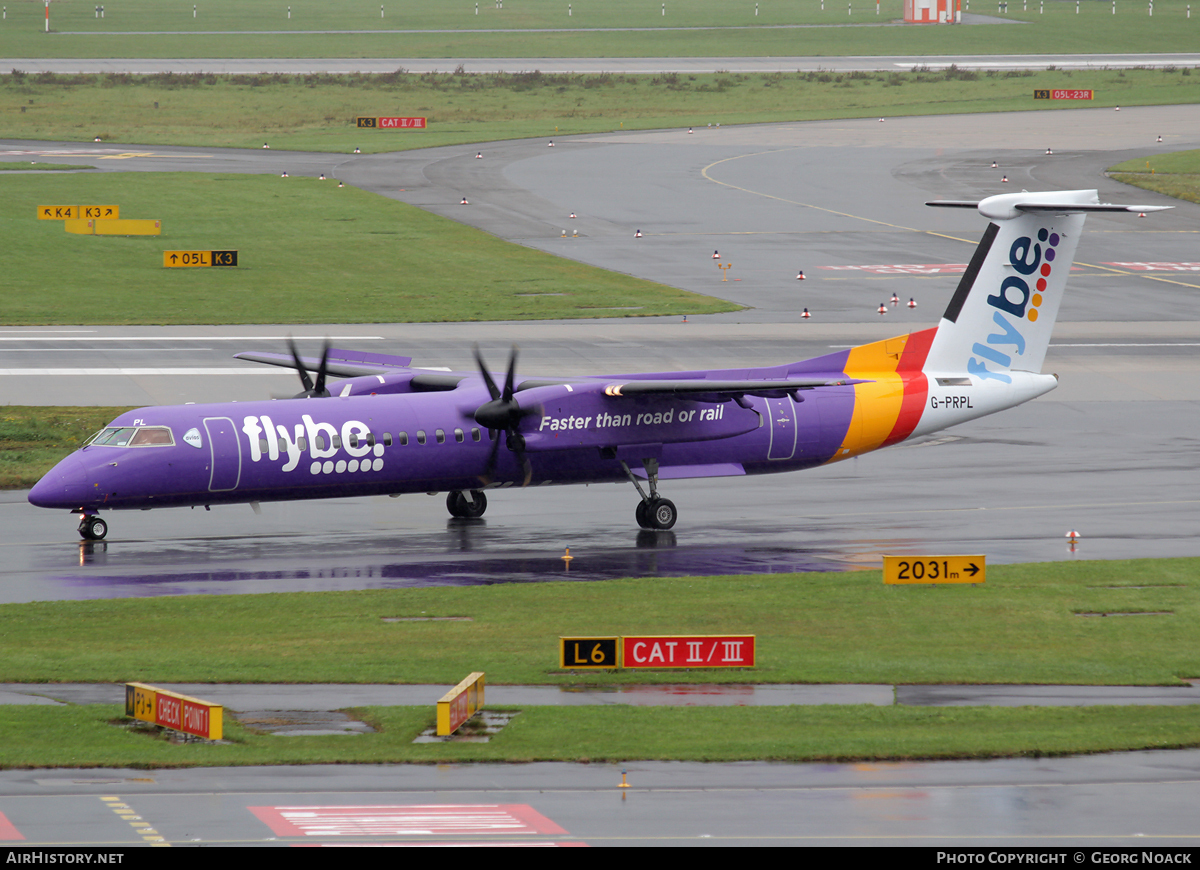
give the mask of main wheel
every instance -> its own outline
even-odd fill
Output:
[[[464,510],[463,516],[467,518],[474,519],[482,517],[487,507],[487,498],[483,491],[473,490],[471,492],[472,503],[467,501],[464,495],[462,498]]]
[[[487,500],[485,495],[482,491],[472,490],[471,495],[472,501],[468,501],[462,491],[451,491],[447,497],[447,508],[453,518],[474,519],[481,517],[487,508]]]
[[[643,500],[638,502],[635,511],[635,517],[638,524],[639,528],[646,529],[652,528],[648,512],[649,508],[649,503]]]
[[[670,530],[676,522],[678,515],[676,507],[670,500],[659,498],[651,503],[647,512],[649,523],[647,527],[660,530]]]
[[[79,528],[79,532],[82,538],[86,540],[101,540],[106,537],[108,529],[107,523],[98,516],[85,517],[81,522]]]

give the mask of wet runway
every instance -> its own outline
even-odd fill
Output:
[[[1101,862],[1092,850],[1110,847],[1171,848],[1188,854],[1195,849],[1194,797],[1200,769],[1200,751],[1124,753],[1090,757],[923,763],[801,764],[742,763],[717,765],[685,763],[332,766],[143,771],[102,769],[0,771],[0,825],[24,838],[23,846],[79,844],[126,847],[158,843],[178,845],[288,845],[414,844],[647,846],[846,845],[968,847],[984,858],[988,850],[1039,847],[1062,851],[1064,863]],[[629,788],[619,788],[624,770]]]
[[[475,583],[876,567],[882,553],[985,553],[992,562],[1197,554],[1196,420],[1200,332],[1194,272],[1127,265],[1195,262],[1200,208],[1186,205],[1148,221],[1090,219],[1046,368],[1064,375],[1057,391],[1032,404],[913,443],[803,474],[751,479],[671,482],[664,488],[682,514],[673,532],[642,536],[634,526],[632,489],[622,486],[496,492],[483,522],[451,523],[439,498],[412,496],[262,506],[113,514],[109,541],[81,546],[71,517],[31,508],[21,492],[0,495],[0,601]],[[935,323],[958,276],[823,269],[827,266],[964,263],[984,225],[979,217],[924,209],[925,198],[970,198],[1000,191],[989,161],[999,159],[1017,188],[1100,187],[1103,199],[1160,202],[1104,179],[1102,169],[1128,156],[1200,146],[1200,107],[850,122],[620,134],[489,146],[478,168],[465,148],[365,157],[106,146],[141,156],[96,161],[107,170],[172,170],[328,173],[541,248],[702,292],[727,294],[753,309],[691,322],[635,321],[541,324],[339,326],[310,333],[349,336],[366,350],[412,354],[427,365],[466,366],[473,339],[498,352],[518,340],[525,372],[661,369],[785,361]],[[399,818],[412,807],[519,807],[527,829],[490,839],[605,844],[1192,845],[1200,754],[1178,752],[945,764],[781,765],[629,764],[631,790],[617,790],[620,769],[611,765],[340,767],[179,771],[8,771],[0,774],[0,838],[15,830],[29,844],[290,843],[323,841],[282,818],[281,806],[321,819],[322,807],[371,806]],[[246,376],[234,350],[277,349],[288,328],[193,329],[4,330],[0,348],[4,402],[131,404],[256,397],[296,388],[286,372]],[[331,835],[336,842],[440,842],[400,823],[391,829]],[[873,307],[893,292],[918,298],[917,310],[894,309],[881,324]],[[707,257],[715,247],[743,281],[722,285]],[[562,218],[573,209],[583,238],[561,241]],[[0,143],[0,150],[52,151],[52,143]],[[75,366],[109,370],[101,376],[49,371]],[[1084,536],[1073,554],[1062,536],[1072,527]],[[455,205],[464,193],[480,205],[465,214]],[[803,306],[819,313],[815,323],[797,320]],[[454,840],[489,841],[484,828]]]
[[[520,343],[522,374],[572,374],[781,363],[936,323],[959,272],[845,267],[965,263],[985,223],[972,212],[925,208],[925,199],[979,197],[1000,191],[994,158],[1017,185],[1038,188],[1099,186],[1103,201],[1166,201],[1105,179],[1102,168],[1128,156],[1200,145],[1200,106],[1177,106],[813,123],[599,135],[563,139],[551,150],[540,139],[378,156],[101,146],[133,156],[95,162],[105,170],[322,171],[525,244],[743,303],[746,311],[680,321],[662,318],[533,323],[131,328],[127,327],[5,329],[0,336],[5,401],[19,403],[129,405],[258,398],[297,390],[295,375],[230,359],[238,350],[279,350],[290,332],[311,348],[329,334],[338,346],[413,355],[417,364],[469,369],[474,341],[499,360],[512,342]],[[1196,555],[1195,417],[1200,399],[1200,265],[1196,265],[1200,207],[1178,203],[1151,219],[1090,217],[1045,368],[1062,376],[1057,391],[1020,408],[825,469],[775,477],[666,482],[663,490],[680,508],[680,522],[671,533],[639,533],[633,519],[634,493],[629,485],[494,492],[484,521],[450,522],[441,499],[421,496],[264,505],[261,517],[242,506],[112,514],[108,542],[81,546],[71,518],[30,507],[17,492],[0,496],[5,572],[0,600],[455,584],[879,567],[882,553],[985,553],[992,562]],[[708,256],[715,247],[743,280],[722,283]],[[920,305],[873,310],[893,292]],[[53,143],[7,143],[0,150],[52,151]],[[558,236],[571,210],[581,238]],[[1072,552],[1062,536],[1070,528],[1082,532],[1083,543]],[[1162,129],[1164,145],[1151,144],[1148,132]],[[1041,147],[1053,129],[1054,156]],[[457,205],[463,190],[475,206]]]

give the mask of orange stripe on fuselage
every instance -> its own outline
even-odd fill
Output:
[[[844,370],[848,376],[869,381],[854,386],[855,402],[850,425],[841,445],[831,462],[870,451],[902,440],[912,432],[921,417],[927,394],[927,380],[922,370],[936,327],[918,332],[864,345],[851,349]]]

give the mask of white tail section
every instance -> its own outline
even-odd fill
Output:
[[[983,379],[1012,383],[1012,372],[1040,372],[1087,212],[1094,211],[1144,212],[1161,210],[1166,207],[1099,204],[1096,190],[1002,194],[978,202],[931,202],[927,205],[976,208],[991,221],[941,321],[924,366],[926,372],[963,373]]]

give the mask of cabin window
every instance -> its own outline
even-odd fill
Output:
[[[399,446],[407,446],[409,442],[409,438],[406,432],[402,431],[398,433]]]
[[[475,442],[481,442],[481,434],[480,429],[476,427],[472,427],[471,432],[472,440]]]
[[[314,448],[317,450],[326,450],[325,444],[324,435],[315,435],[313,441],[314,439]]]
[[[174,446],[174,440],[170,429],[164,426],[140,427],[129,441],[129,446]]]
[[[337,449],[342,447],[341,439],[339,435],[332,435],[332,444],[333,448]]]
[[[465,438],[463,430],[459,428],[455,428],[454,433],[456,442],[463,443]]]
[[[357,448],[359,445],[359,440],[357,434],[351,434],[348,438],[348,446],[351,448]]]
[[[373,447],[376,443],[376,438],[374,432],[369,432],[366,437],[366,442],[368,446]]]
[[[446,438],[444,430],[440,429],[435,430],[435,435],[437,443],[440,444],[445,443]]]
[[[419,445],[424,445],[426,442],[426,433],[422,430],[417,430],[417,441]]]
[[[383,442],[385,447],[389,447],[392,446],[392,437],[390,432],[384,432],[383,435]]]
[[[299,437],[296,442],[296,446],[298,450],[302,451],[307,450],[307,439],[303,437]]]

